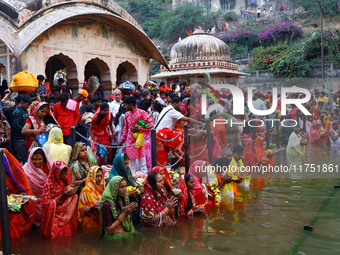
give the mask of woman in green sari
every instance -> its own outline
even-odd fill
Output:
[[[79,186],[80,191],[84,188],[87,177],[88,172],[91,167],[94,166],[98,165],[94,156],[91,149],[89,150],[85,143],[79,142],[77,142],[72,149],[71,160],[69,167],[72,174],[72,183],[75,185]]]
[[[138,205],[135,203],[130,203],[128,195],[126,188],[127,183],[123,177],[119,176],[114,176],[109,182],[99,202],[99,210],[101,218],[102,232],[102,237],[107,240],[112,241],[126,240],[131,239],[134,235],[138,233],[135,229],[132,223],[130,214],[137,209]]]
[[[108,183],[114,176],[119,176],[123,177],[126,181],[127,182],[127,186],[135,186],[134,180],[131,172],[129,168],[129,159],[127,155],[128,154],[123,153],[122,154],[118,154],[115,158],[113,162],[113,165],[108,179]]]

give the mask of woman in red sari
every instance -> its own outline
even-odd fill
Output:
[[[256,157],[256,161],[260,164],[264,165],[273,164],[273,157],[270,159],[268,159],[268,158],[265,151],[264,150],[263,142],[262,141],[262,136],[261,138],[260,136],[255,139],[256,147],[256,149],[254,150]]]
[[[48,137],[48,133],[46,133],[46,138],[41,140],[41,135],[48,131],[52,128],[54,124],[59,124],[54,117],[52,112],[50,110],[49,105],[45,102],[41,102],[35,106],[31,112],[31,113],[27,119],[25,125],[22,130],[22,134],[26,136],[26,142],[27,148],[30,152],[31,145],[32,148],[37,147],[43,147],[44,143],[47,142]]]
[[[184,143],[184,131],[178,132],[165,127],[157,131],[156,141],[157,147],[157,163],[164,166],[167,164],[168,160],[168,149],[179,159],[183,152],[182,147]]]
[[[142,198],[140,206],[140,216],[142,225],[149,227],[157,227],[172,226],[178,223],[174,217],[174,208],[177,204],[177,200],[175,197],[167,198],[164,192],[164,182],[162,176],[156,172],[151,172],[147,178],[147,182],[144,186],[145,193]]]
[[[23,169],[18,161],[7,149],[3,149],[4,155],[5,170],[6,176],[6,181],[7,195],[13,194],[17,194],[28,195],[32,196],[33,194]],[[9,219],[10,227],[11,239],[21,239],[28,235],[31,226],[35,218],[35,212],[36,206],[34,201],[29,200],[28,202],[22,205],[19,213],[15,212],[9,211]],[[0,240],[1,238],[1,230],[0,232]]]
[[[110,134],[109,129],[111,132],[111,134],[115,134],[112,128],[113,117],[112,114],[109,110],[109,105],[105,102],[100,105],[93,117],[89,131],[91,139],[91,146],[94,153],[98,162],[98,166],[104,165],[110,161],[112,157],[112,150],[109,148],[105,148],[108,150],[108,154],[106,156],[102,155],[99,156],[97,153],[98,146],[94,143],[98,143],[102,145],[109,146],[111,145],[112,136]]]
[[[67,237],[72,235],[72,232],[77,232],[77,204],[78,196],[75,194],[77,190],[71,186],[72,182],[71,172],[63,161],[56,161],[53,165],[43,189],[42,202],[41,230],[44,237],[51,239]]]
[[[178,187],[182,192],[182,195],[180,200],[179,207],[180,215],[183,216],[192,216],[195,214],[203,214],[206,212],[205,207],[205,200],[203,204],[196,203],[196,198],[192,192],[196,185],[195,184],[194,177],[189,174],[185,174],[181,176]]]
[[[172,190],[172,185],[170,177],[168,172],[166,168],[158,166],[156,166],[151,170],[149,174],[152,172],[156,172],[162,176],[164,183],[164,191],[167,197],[169,197],[169,195]],[[148,183],[147,180],[149,178],[146,178],[146,183]]]

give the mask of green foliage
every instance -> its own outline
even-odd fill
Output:
[[[229,43],[228,46],[230,50],[232,59],[233,58],[238,58],[246,56],[249,52],[249,50],[247,46],[245,46],[235,43]]]
[[[150,76],[154,75],[160,72],[160,66],[162,66],[158,63],[160,62],[158,62],[152,59],[150,62]],[[164,54],[164,57],[167,62],[169,62],[170,58],[170,55],[168,54]]]
[[[253,50],[254,58],[249,61],[248,66],[250,71],[257,70],[270,70],[275,77],[288,78],[299,78],[306,77],[310,73],[311,67],[311,63],[305,60],[305,56],[299,46],[298,44],[291,48],[287,43],[278,45],[266,47],[267,48],[259,47]]]
[[[193,31],[195,27],[201,26],[204,28],[212,27],[216,25],[212,18],[211,14],[206,12],[205,8],[199,6],[189,5],[182,5],[172,10],[167,11],[163,13],[160,21],[161,25],[160,38],[175,41],[179,36],[183,37],[187,35],[189,28]]]
[[[337,3],[340,1],[336,0],[320,0],[321,5],[323,10],[323,12],[326,17],[332,17],[337,15],[338,14],[337,9]],[[320,15],[320,8],[316,0],[296,0],[293,2],[295,2],[303,7],[307,10],[311,10],[314,17],[315,16],[316,17]]]
[[[273,75],[274,76],[284,78],[301,78],[305,77],[310,73],[311,69],[311,64],[307,61],[305,59],[303,55],[299,50],[295,49],[290,51],[286,54],[276,59],[270,66],[270,70],[272,71]]]
[[[340,63],[340,30],[325,30],[324,33],[324,49],[325,57],[326,61],[332,61]],[[310,61],[321,58],[321,32],[317,31],[309,35],[301,44],[301,48],[305,56],[306,60]]]
[[[223,16],[224,20],[227,21],[236,21],[238,20],[237,16],[235,12],[226,12]]]
[[[248,67],[249,65],[250,70],[262,70],[269,69],[272,63],[283,56],[284,56],[288,55],[291,49],[288,44],[284,43],[279,45],[271,46],[265,47],[267,48],[261,47],[257,48],[252,51],[254,57],[248,62]]]

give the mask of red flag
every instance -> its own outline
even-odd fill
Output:
[[[189,29],[189,33],[191,36],[192,32],[191,29]]]

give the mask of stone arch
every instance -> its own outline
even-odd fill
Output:
[[[81,3],[86,5],[86,7],[78,5],[73,1],[58,4],[39,11],[31,16],[25,23],[25,25],[19,33],[20,40],[17,49],[18,53],[20,54],[40,35],[55,25],[63,21],[74,18],[85,18],[89,20],[94,20],[101,21],[110,26],[125,37],[132,42],[138,42],[133,45],[141,52],[141,54],[148,58],[153,58],[163,65],[168,68],[167,63],[162,55],[150,38],[148,38],[146,34],[127,12],[117,5],[119,12],[113,12],[111,9],[111,13],[105,8],[99,5],[95,5],[91,3]]]
[[[136,67],[131,63],[128,61],[126,61],[119,64],[116,71],[116,77],[117,81],[119,80],[123,82],[126,81],[126,77],[131,82],[138,82],[138,75]]]
[[[75,63],[69,56],[62,54],[64,53],[60,53],[49,57],[45,65],[45,73],[48,80],[50,83],[52,91],[53,89],[53,77],[56,71],[60,70],[61,69],[65,69],[67,74],[67,80],[68,84],[71,89],[78,89],[79,82],[78,81],[78,77],[77,68]]]
[[[84,77],[86,82],[93,74],[99,78],[101,84],[104,84],[104,88],[107,89],[111,89],[112,82],[111,81],[111,74],[110,69],[107,63],[101,59],[97,57],[90,60],[86,63],[84,70]]]

